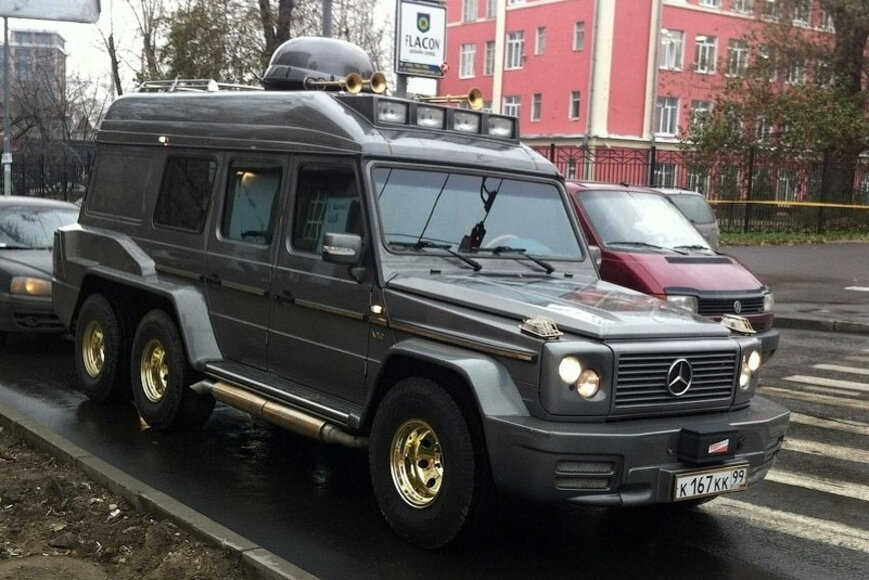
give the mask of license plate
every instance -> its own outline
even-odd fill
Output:
[[[674,481],[674,501],[745,490],[748,484],[748,474],[749,468],[748,464],[738,464],[730,466],[678,474]]]

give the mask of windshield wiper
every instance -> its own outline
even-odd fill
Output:
[[[674,249],[697,250],[704,250],[713,251],[710,247],[699,245],[678,245],[673,248]]]
[[[400,242],[394,241],[389,243],[390,246],[419,250],[428,249],[438,249],[446,251],[451,255],[461,260],[473,268],[474,271],[481,271],[482,265],[478,262],[451,249],[451,244],[444,244],[436,243],[424,240],[420,240],[415,242]]]
[[[682,254],[686,254],[686,252],[675,248],[671,248],[640,241],[611,241],[609,242],[605,242],[607,246],[616,245],[620,245],[637,246],[663,250],[669,250],[678,253]]]
[[[495,246],[497,247],[485,248],[474,248],[470,251],[479,253],[484,252],[491,253],[495,255],[506,254],[518,254],[522,257],[527,258],[544,269],[547,274],[551,274],[555,269],[551,264],[535,256],[526,253],[526,248],[517,248],[509,246]]]

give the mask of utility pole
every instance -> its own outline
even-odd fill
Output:
[[[322,0],[322,10],[323,14],[322,19],[322,36],[328,38],[332,37],[332,0]]]
[[[9,63],[9,40],[8,17],[4,16],[4,59],[3,63],[4,79],[4,138],[2,158],[4,181],[4,196],[11,196],[12,153],[11,148],[10,92]]]

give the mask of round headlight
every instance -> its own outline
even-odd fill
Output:
[[[589,399],[593,398],[599,390],[600,386],[600,376],[594,370],[588,369],[582,371],[577,382],[577,393],[584,398]]]
[[[582,371],[581,364],[577,358],[572,356],[567,356],[561,360],[558,369],[559,376],[565,383],[574,384],[579,378]]]
[[[752,351],[748,357],[747,362],[748,369],[753,372],[759,368],[761,361],[761,357],[758,351],[754,350],[756,351]]]

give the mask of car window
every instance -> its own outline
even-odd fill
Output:
[[[74,209],[50,208],[41,208],[22,206],[13,206],[0,208],[0,248],[52,248],[54,232],[58,227],[76,222],[78,218],[78,211]]]
[[[706,200],[701,197],[696,195],[675,194],[668,197],[691,221],[698,223],[712,223],[716,221],[714,212]]]
[[[212,159],[180,157],[170,157],[166,163],[154,214],[155,225],[185,230],[198,233],[203,229],[216,171],[216,164]]]
[[[324,233],[352,233],[363,235],[363,224],[358,185],[353,168],[345,167],[307,165],[300,168],[296,188],[296,202],[292,242],[295,249],[308,252],[321,253]]]
[[[225,238],[260,245],[268,245],[271,241],[274,230],[275,208],[280,188],[283,169],[280,163],[236,160],[231,164],[227,189],[226,203],[221,226],[221,233]]]
[[[582,253],[558,188],[552,184],[454,172],[378,167],[373,173],[386,245],[424,241],[449,245],[454,251],[470,247],[491,248],[502,246],[525,249],[529,254],[552,258],[581,259]]]

